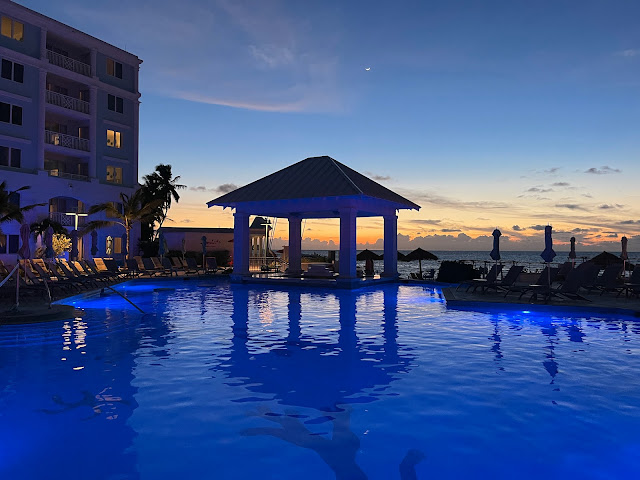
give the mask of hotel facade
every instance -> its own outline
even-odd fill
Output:
[[[31,187],[13,196],[12,200],[22,205],[44,204],[25,214],[26,224],[49,218],[64,225],[68,230],[81,229],[87,219],[86,213],[92,205],[107,202],[120,203],[120,193],[132,194],[138,186],[139,67],[142,61],[136,56],[8,0],[0,0],[0,182],[7,181],[7,190],[14,191],[23,186]],[[124,252],[123,227],[115,226],[99,230],[97,240],[92,240],[99,256],[123,257]],[[19,245],[19,223],[3,223],[0,241],[0,259],[14,263]],[[88,235],[79,239],[79,257],[91,257],[92,237]],[[135,251],[138,237],[134,232],[130,248]],[[106,219],[100,215],[94,215],[90,219]]]

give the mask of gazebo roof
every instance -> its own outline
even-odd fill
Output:
[[[367,197],[388,202],[398,209],[420,209],[418,205],[328,156],[308,158],[219,197],[207,203],[208,207],[217,206],[237,208],[238,204],[254,204],[258,202],[275,202],[293,200],[302,200],[343,197]]]

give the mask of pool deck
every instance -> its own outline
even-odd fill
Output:
[[[456,308],[474,309],[479,307],[493,305],[503,305],[547,307],[551,309],[559,307],[583,310],[591,310],[616,314],[632,315],[640,317],[640,299],[631,297],[620,296],[610,293],[601,294],[597,293],[587,294],[580,293],[589,301],[567,299],[555,297],[547,301],[541,300],[533,300],[527,295],[519,299],[517,293],[511,294],[505,298],[504,293],[471,291],[467,292],[465,287],[456,290],[457,284],[442,288],[443,295],[449,307]]]

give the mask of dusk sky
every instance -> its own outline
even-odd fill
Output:
[[[544,225],[551,224],[559,251],[575,235],[579,248],[618,250],[622,234],[630,238],[630,250],[640,250],[640,4],[637,0],[509,1],[406,1],[136,0],[100,2],[81,0],[23,0],[17,2],[133,53],[141,58],[140,174],[150,173],[157,163],[169,163],[188,188],[170,212],[171,226],[233,226],[231,212],[204,205],[232,187],[244,185],[309,156],[328,155],[422,205],[421,211],[399,213],[399,248],[490,250],[492,229],[501,228],[503,250],[542,250]],[[322,248],[339,237],[338,221],[307,221],[303,248]],[[375,243],[382,235],[382,218],[358,222],[358,243]],[[275,236],[287,238],[286,222],[278,221]]]

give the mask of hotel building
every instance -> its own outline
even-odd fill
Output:
[[[142,62],[138,57],[91,36],[8,0],[0,0],[0,181],[6,181],[8,190],[13,191],[23,186],[32,187],[13,196],[13,200],[23,205],[45,204],[25,214],[26,223],[32,223],[48,217],[62,224],[70,231],[83,225],[87,220],[85,214],[91,205],[107,202],[120,202],[120,193],[132,194],[138,185],[139,66]],[[117,226],[98,230],[97,256],[122,257],[124,228]],[[19,245],[19,226],[15,221],[1,225],[0,259],[14,263]],[[88,235],[79,241],[80,258],[91,256],[92,237]],[[135,252],[138,238],[132,238],[131,247]],[[98,214],[90,219],[105,219]]]

